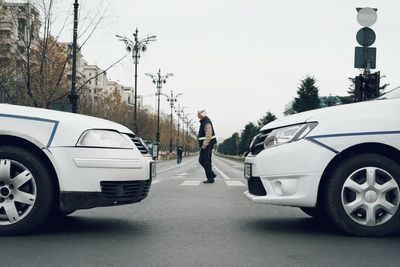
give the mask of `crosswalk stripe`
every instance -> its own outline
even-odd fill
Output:
[[[196,180],[187,180],[185,181],[179,185],[183,186],[198,186],[200,183],[200,181]]]
[[[226,181],[224,182],[228,185],[226,186],[245,186],[245,184],[240,181]]]
[[[229,177],[223,173],[220,169],[215,166],[214,165],[215,170],[219,173],[220,173],[221,176],[226,180],[230,180],[230,177]]]
[[[161,182],[161,180],[154,180],[153,179],[152,184],[156,184]]]

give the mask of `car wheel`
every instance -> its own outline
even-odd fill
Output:
[[[396,232],[400,226],[399,198],[400,192],[399,188],[400,182],[400,168],[399,164],[388,158],[378,154],[366,153],[353,156],[338,165],[326,185],[326,192],[324,201],[328,215],[333,222],[346,232],[353,235],[362,236],[383,236]]]
[[[40,226],[48,217],[53,207],[56,193],[54,180],[46,166],[39,158],[28,150],[13,146],[0,146],[0,235],[14,235],[23,234],[31,231]]]

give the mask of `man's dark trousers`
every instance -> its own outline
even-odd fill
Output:
[[[212,160],[211,162],[212,152],[214,144],[210,144],[205,148],[201,148],[199,159],[199,163],[201,164],[204,169],[206,174],[207,180],[212,181],[214,180],[215,175],[213,171],[212,170]]]

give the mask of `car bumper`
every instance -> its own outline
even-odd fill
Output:
[[[143,181],[155,178],[151,171],[151,164],[155,168],[155,163],[150,156],[144,156],[136,151],[128,149],[112,149],[90,148],[62,147],[49,148],[57,174],[60,188],[60,192],[102,192],[102,188],[101,183],[105,181],[119,181],[123,182],[136,181]]]
[[[248,181],[248,191],[244,192],[245,196],[250,200],[257,203],[263,203],[292,206],[307,207],[312,207],[316,205],[320,180],[324,170],[335,155],[333,152],[325,148],[305,140],[295,142],[266,149],[255,156],[248,156],[244,163],[251,165],[251,177]]]
[[[60,209],[66,213],[81,209],[88,209],[96,207],[112,206],[136,203],[141,201],[146,198],[150,188],[152,180],[151,179],[143,181],[133,181],[101,182],[102,192],[61,192],[60,197]]]

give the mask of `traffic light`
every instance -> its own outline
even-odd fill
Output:
[[[379,96],[380,74],[380,72],[376,72],[376,73],[360,75],[355,77],[355,100],[356,102],[368,100],[373,99]]]
[[[366,100],[373,99],[379,96],[379,90],[380,76],[380,72],[375,72],[377,73],[368,74],[363,77],[364,83],[364,93],[363,100]]]
[[[354,78],[354,97],[356,102],[362,101],[363,91],[363,85],[364,81],[363,80],[363,76],[360,74]]]

